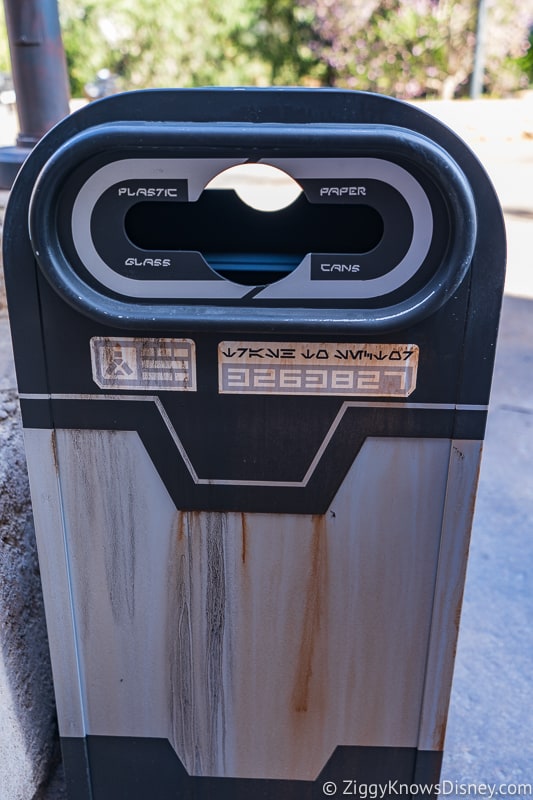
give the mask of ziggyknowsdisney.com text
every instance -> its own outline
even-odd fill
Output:
[[[445,780],[436,784],[411,784],[403,783],[398,780],[382,783],[363,783],[351,779],[347,779],[340,782],[328,781],[323,784],[323,795],[331,797],[336,796],[348,796],[357,797],[361,800],[382,800],[394,796],[429,797],[436,796],[452,798],[457,797],[481,797],[490,799],[498,797],[524,797],[533,796],[533,783],[461,783],[457,781]]]

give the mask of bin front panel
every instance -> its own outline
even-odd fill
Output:
[[[464,144],[439,122],[404,103],[363,93],[291,90],[175,90],[119,95],[84,108],[51,131],[30,155],[12,191],[4,228],[4,264],[63,752],[69,795],[78,800],[174,800],[312,800],[367,784],[400,781],[415,785],[438,782],[477,479],[487,413],[506,255],[501,210],[486,174]],[[297,196],[287,207],[268,212],[251,209],[223,181],[242,165],[276,168],[295,184]]]

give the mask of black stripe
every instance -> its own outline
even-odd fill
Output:
[[[65,738],[61,740],[69,795],[77,800],[90,797],[94,800],[208,800],[322,800],[328,796],[324,791],[324,784],[334,782],[338,788],[334,797],[357,796],[357,785],[400,783],[410,785],[414,783],[438,784],[443,753],[436,751],[418,751],[414,748],[384,747],[337,747],[316,781],[197,777],[189,776],[168,741],[164,739],[89,736],[85,739]],[[398,796],[393,789],[383,794],[384,798]],[[409,800],[409,793],[401,795]]]
[[[50,428],[50,406],[56,428],[137,431],[177,508],[184,510],[203,510],[321,514],[325,513],[364,441],[368,437],[463,438],[482,439],[487,412],[412,408],[351,406],[347,408],[306,486],[263,486],[196,484],[176,446],[159,410],[153,401],[142,402],[129,400],[83,400],[79,399],[21,400],[24,426]],[[281,404],[274,415],[265,414],[243,427],[239,425],[239,414],[230,413],[229,406],[221,417],[206,410],[194,418],[179,406],[173,407],[166,401],[166,411],[200,479],[246,481],[301,482],[323,442],[335,418],[336,407],[324,408],[322,414],[305,413],[305,402]]]

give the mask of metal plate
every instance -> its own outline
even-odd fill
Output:
[[[123,389],[128,388],[135,388],[151,390],[196,391],[195,343],[189,339],[105,337],[92,337],[91,342],[91,356],[93,381],[101,388]]]
[[[225,394],[347,395],[352,396],[406,397],[415,391],[419,356],[419,347],[412,344],[372,344],[270,342],[246,342],[224,341],[219,343],[218,353],[219,369],[219,393]]]

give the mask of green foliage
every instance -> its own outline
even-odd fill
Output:
[[[313,16],[312,11],[299,5],[292,0],[249,0],[245,4],[248,10],[247,15],[248,25],[235,27],[231,34],[232,40],[240,51],[244,53],[250,58],[259,58],[265,68],[264,73],[265,83],[272,85],[287,85],[321,83],[320,65],[310,46],[314,35],[312,26]]]
[[[472,70],[475,41],[476,17],[475,2],[454,2],[450,0],[419,0],[413,3],[401,0],[377,25],[381,54],[381,59],[374,58],[368,76],[371,89],[374,84],[382,91],[401,97],[437,96],[452,97],[465,90]]]
[[[527,88],[528,78],[521,65],[521,60],[527,52],[529,47],[528,37],[533,21],[533,0],[522,0],[519,4],[512,0],[488,0],[488,30],[485,67],[485,86],[488,93],[501,96],[522,88]]]
[[[268,73],[265,65],[250,58],[235,43],[234,31],[246,30],[248,13],[242,0],[225,0],[223,8],[214,0],[205,0],[201,3],[188,0],[60,0],[62,29],[72,85],[73,95],[82,93],[84,84],[93,79],[98,70],[106,68],[120,77],[123,88],[134,88],[156,86],[188,86],[210,84],[237,84],[246,71],[254,81],[259,81]]]
[[[0,73],[10,73],[11,71],[7,34],[3,4],[0,4]]]
[[[479,0],[223,0],[70,0],[58,1],[73,96],[79,96],[103,67],[117,75],[122,89],[156,86],[240,85],[301,85],[334,86],[382,92],[405,98],[436,96],[453,97],[467,93],[476,38],[476,17]],[[528,36],[533,20],[533,0],[486,0],[488,11],[487,45],[485,55],[485,91],[501,95],[527,85],[533,74],[533,57]],[[10,71],[4,20],[0,3],[0,71]]]
[[[467,93],[473,66],[479,0],[337,0],[247,0],[251,15],[249,27],[238,41],[241,48],[260,56],[270,68],[269,82],[274,83],[294,83],[344,87],[381,92],[406,98],[435,96],[449,98]],[[525,85],[521,62],[517,59],[527,48],[527,33],[533,18],[533,0],[522,0],[518,10],[514,0],[486,0],[488,9],[486,60],[486,91],[495,94],[503,94]]]
[[[467,91],[472,68],[476,36],[478,0],[362,0],[356,4],[351,0],[296,0],[300,6],[313,12],[311,46],[328,78],[327,84],[381,92],[405,98],[434,96],[451,97],[463,94]],[[533,16],[532,0],[522,0],[519,12],[513,0],[487,0],[488,10],[486,57],[486,78],[488,91],[501,93],[520,86],[520,77],[515,58],[521,49]]]
[[[530,32],[528,39],[528,44],[527,49],[523,55],[518,58],[518,66],[527,78],[529,83],[533,82],[533,28]]]

